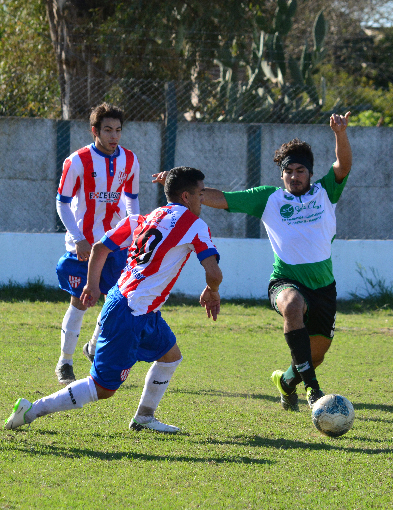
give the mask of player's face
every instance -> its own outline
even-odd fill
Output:
[[[190,211],[199,217],[201,212],[201,206],[203,202],[205,189],[203,181],[198,181],[197,187],[193,193],[187,193],[187,206]]]
[[[115,151],[117,147],[121,137],[122,128],[121,123],[119,119],[109,118],[104,118],[101,123],[101,127],[99,131],[94,127],[92,129],[93,134],[95,138],[95,144],[98,150],[105,154],[110,155]]]
[[[288,167],[284,169],[281,179],[282,179],[284,183],[285,189],[295,196],[299,196],[305,194],[310,188],[310,183],[311,177],[310,173],[308,169],[302,165],[298,163],[291,163]]]

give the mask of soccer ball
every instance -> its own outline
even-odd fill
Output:
[[[316,401],[312,409],[312,421],[317,430],[326,436],[335,437],[341,436],[347,432],[352,428],[355,416],[353,405],[347,398],[337,394],[328,394]]]

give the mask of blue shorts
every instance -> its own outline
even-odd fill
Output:
[[[56,270],[59,282],[59,287],[70,294],[79,298],[87,281],[88,261],[79,261],[76,254],[67,251],[60,259],[57,265]],[[116,284],[125,265],[127,260],[127,250],[121,250],[109,253],[102,271],[100,282],[100,289],[102,294],[106,295],[112,287]]]
[[[90,373],[96,383],[106,389],[117,390],[126,379],[133,365],[138,361],[152,362],[160,358],[170,350],[176,344],[176,337],[158,311],[139,316],[132,315],[132,311],[129,307],[127,300],[120,292],[116,284],[109,292],[101,313],[102,331],[98,339],[93,363]]]

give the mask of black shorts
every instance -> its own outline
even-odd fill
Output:
[[[337,295],[335,282],[327,286],[313,290],[296,281],[284,278],[271,280],[269,284],[268,293],[272,307],[281,315],[277,307],[276,302],[278,294],[283,290],[290,287],[297,289],[304,298],[307,306],[307,310],[304,316],[304,322],[309,335],[321,335],[331,339],[333,338],[335,329],[336,309],[336,299]]]

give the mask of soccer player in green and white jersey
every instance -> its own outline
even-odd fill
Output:
[[[336,308],[336,286],[332,270],[331,245],[336,233],[335,208],[346,183],[352,162],[352,154],[346,131],[350,111],[344,116],[333,114],[329,120],[336,139],[336,159],[329,171],[323,178],[311,184],[314,159],[310,145],[296,138],[284,144],[276,151],[274,160],[280,167],[284,188],[262,186],[242,191],[224,192],[211,188],[205,188],[204,204],[211,207],[225,209],[230,212],[240,212],[261,218],[265,226],[274,252],[275,260],[269,286],[269,296],[272,306],[284,318],[284,335],[291,352],[292,361],[287,371],[275,370],[271,377],[281,396],[281,405],[285,410],[299,411],[296,388],[299,383],[304,383],[310,408],[323,394],[315,374],[315,368],[321,364],[334,336]],[[164,182],[165,173],[153,175],[153,182]]]

